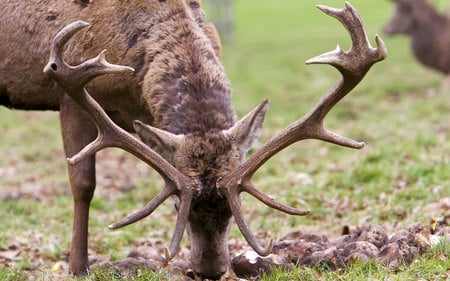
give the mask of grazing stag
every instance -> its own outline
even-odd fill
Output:
[[[34,110],[59,110],[65,154],[71,157],[96,137],[97,131],[89,116],[41,70],[47,62],[53,36],[66,25],[80,19],[93,23],[86,32],[67,45],[66,58],[69,63],[78,64],[87,57],[95,56],[103,49],[108,49],[108,57],[118,63],[132,66],[136,71],[131,75],[101,77],[90,83],[88,88],[113,121],[126,130],[133,131],[133,120],[138,120],[178,134],[185,130],[198,131],[202,125],[194,120],[195,106],[201,106],[205,120],[210,120],[212,127],[218,124],[223,128],[228,128],[233,117],[228,96],[229,86],[218,59],[220,51],[220,43],[214,26],[206,22],[199,0],[112,0],[96,1],[74,0],[45,0],[22,1],[6,0],[0,2],[0,105],[15,109]],[[74,202],[73,231],[69,261],[71,271],[76,275],[86,274],[88,267],[87,243],[89,206],[95,190],[95,156],[68,167]],[[177,103],[184,108],[191,108],[191,112],[172,112],[171,104]],[[165,116],[170,116],[174,113],[180,115],[178,124],[167,122]],[[198,93],[198,96],[182,96],[185,91]],[[204,103],[193,105],[198,97]],[[213,111],[203,111],[208,107]],[[208,99],[202,97],[208,93]],[[213,117],[223,118],[218,120]]]
[[[412,51],[415,57],[423,64],[428,67],[438,71],[448,76],[450,75],[450,19],[446,16],[441,14],[432,6],[428,0],[392,0],[395,4],[395,13],[391,19],[384,28],[384,33],[388,35],[405,34],[411,37],[411,41]]]
[[[206,23],[198,1],[167,0],[163,1],[110,1],[106,4],[95,1],[68,1],[63,5],[56,1],[31,7],[34,3],[1,4],[6,17],[19,11],[33,18],[39,10],[44,14],[32,23],[20,23],[11,19],[12,49],[27,49],[3,62],[7,54],[3,45],[0,101],[9,107],[28,109],[59,109],[65,150],[69,164],[69,173],[74,199],[74,220],[70,259],[70,269],[78,276],[88,271],[87,240],[87,227],[89,207],[95,187],[94,154],[105,147],[118,147],[130,152],[155,169],[164,179],[164,188],[145,207],[109,227],[114,229],[133,223],[149,215],[166,199],[174,195],[177,199],[175,205],[178,215],[170,244],[166,251],[166,262],[176,254],[185,229],[189,235],[191,246],[191,267],[200,278],[219,278],[226,270],[229,260],[227,241],[233,217],[247,242],[259,255],[268,255],[272,249],[272,239],[266,247],[260,246],[244,219],[240,207],[240,192],[247,192],[271,207],[292,215],[306,215],[308,211],[298,210],[275,201],[257,189],[251,182],[252,175],[270,158],[281,150],[297,141],[312,138],[354,148],[361,148],[363,144],[327,131],[322,124],[327,112],[361,81],[373,64],[385,58],[387,50],[380,38],[376,36],[377,48],[371,47],[358,13],[348,3],[343,10],[319,6],[320,9],[342,22],[351,35],[354,47],[348,52],[338,49],[310,60],[306,63],[332,64],[344,76],[316,105],[307,115],[282,131],[244,161],[245,154],[259,134],[268,105],[267,99],[238,121],[230,102],[230,86],[218,57],[220,47],[214,29]],[[50,50],[50,57],[42,75],[33,68],[44,64],[41,57]],[[76,19],[82,19],[66,26],[52,40],[48,37],[51,31]],[[109,49],[108,59],[128,67],[107,63],[103,49]],[[10,67],[12,74],[5,79],[4,66]],[[143,141],[127,133],[134,129]],[[28,79],[13,82],[12,75]],[[85,27],[85,33],[75,34]],[[120,75],[102,75],[113,72]],[[51,83],[52,77],[58,84]]]

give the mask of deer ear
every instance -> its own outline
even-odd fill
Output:
[[[260,134],[265,115],[268,109],[269,104],[268,100],[264,100],[261,104],[237,122],[234,126],[227,130],[223,132],[225,135],[230,136],[232,140],[239,148],[242,153],[246,154]]]
[[[145,124],[138,120],[134,120],[133,125],[134,129],[144,143],[157,152],[166,159],[170,159],[170,158],[178,147],[180,147],[184,141],[184,135],[177,135]]]

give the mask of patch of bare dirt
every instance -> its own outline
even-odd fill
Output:
[[[268,273],[274,268],[280,268],[289,269],[295,266],[319,266],[332,270],[350,266],[357,261],[366,261],[374,259],[388,267],[395,268],[403,264],[411,262],[432,246],[444,240],[450,242],[449,214],[432,221],[429,225],[418,224],[390,233],[381,225],[371,224],[358,227],[344,227],[343,233],[340,237],[332,239],[320,233],[305,233],[301,231],[294,231],[279,237],[274,244],[273,253],[266,257],[261,257],[249,248],[243,239],[229,239],[231,268],[221,280],[238,280],[242,278],[249,279],[255,278],[263,272]],[[140,239],[130,251],[126,259],[119,261],[111,261],[108,257],[100,256],[90,251],[91,268],[102,267],[116,272],[122,275],[138,275],[142,268],[148,268],[155,271],[162,268],[168,269],[170,280],[193,280],[195,276],[189,267],[189,248],[182,247],[175,259],[168,264],[163,263],[164,250],[162,241],[158,239]],[[21,262],[23,270],[29,270],[31,274],[38,272],[42,267],[50,269],[52,276],[67,276],[68,272],[68,256],[66,251],[61,257],[52,257],[47,255],[47,249],[53,246],[43,241],[38,233],[31,233],[25,237],[23,236],[8,246],[0,249],[0,265],[4,267],[12,267]],[[450,210],[450,198],[447,197],[424,208],[435,211]],[[50,243],[55,247],[59,246],[56,238]],[[29,266],[24,265],[24,261],[29,261]]]
[[[100,196],[108,199],[116,199],[124,192],[135,188],[136,179],[145,177],[156,172],[145,163],[139,160],[127,153],[114,149],[107,149],[97,153],[96,176],[96,196]],[[11,185],[0,186],[0,200],[21,199],[32,199],[40,201],[50,201],[58,196],[71,194],[68,176],[67,181],[62,187],[60,184],[49,183],[47,178],[40,177],[38,172],[25,175],[25,172],[12,165],[11,167],[0,167],[0,177],[21,178],[20,183],[16,183]],[[64,161],[64,153],[58,150],[53,152],[49,158],[55,161],[60,161],[62,164],[55,173],[67,173]]]
[[[254,278],[263,272],[270,273],[270,269],[279,267],[287,269],[297,266],[321,266],[332,269],[350,266],[356,261],[374,259],[390,267],[396,267],[404,263],[409,263],[431,246],[443,240],[450,241],[450,197],[446,197],[437,202],[427,205],[419,211],[434,219],[429,225],[414,225],[398,230],[395,226],[385,225],[363,224],[359,227],[344,227],[342,236],[333,239],[318,230],[303,232],[299,231],[288,233],[279,237],[274,244],[273,253],[267,257],[260,257],[250,250],[243,239],[230,239],[229,243],[231,266],[229,271],[221,280],[237,280],[241,278]],[[143,267],[155,270],[166,267],[170,273],[171,280],[191,280],[195,277],[189,267],[189,248],[183,247],[173,261],[164,265],[162,241],[142,239],[133,246],[126,259],[119,261],[111,261],[109,257],[99,256],[94,250],[90,250],[91,267],[105,267],[124,275],[137,275]],[[42,237],[36,231],[21,236],[8,245],[0,246],[0,266],[7,268],[20,266],[23,270],[28,270],[32,277],[43,268],[47,268],[51,276],[56,276],[55,280],[69,274],[67,250],[59,257],[49,255],[49,247],[61,247],[57,239],[43,241]],[[113,150],[105,150],[98,155],[97,175],[98,187],[95,195],[114,199],[125,191],[134,188],[134,180],[155,172],[145,164],[124,153],[118,153]],[[24,182],[20,187],[1,189],[0,199],[17,198],[33,198],[37,200],[49,200],[56,194],[69,194],[69,188],[63,190],[33,183]],[[345,213],[346,208],[352,209],[351,202],[341,202],[336,210]],[[7,175],[17,171],[3,168],[0,173]],[[447,214],[435,219],[434,214]],[[128,171],[125,173],[118,173],[114,171]]]
[[[450,228],[448,224],[449,216],[445,220],[432,225],[414,225],[390,234],[381,225],[368,225],[356,228],[352,232],[335,239],[330,240],[326,235],[306,233],[298,231],[289,233],[281,237],[275,242],[272,254],[266,257],[259,256],[245,244],[237,240],[230,240],[231,267],[229,271],[221,280],[236,280],[240,278],[251,279],[257,278],[263,272],[270,274],[271,270],[275,268],[291,269],[296,266],[309,266],[314,267],[319,266],[331,270],[348,267],[358,261],[376,260],[388,267],[396,268],[401,265],[410,263],[432,246],[443,240],[450,242]],[[171,275],[171,280],[193,280],[194,275],[189,268],[188,255],[188,248],[183,248],[175,260],[168,265],[164,265],[162,258],[162,249],[157,250],[149,243],[144,241],[131,251],[127,259],[119,262],[101,261],[92,266],[105,266],[122,274],[138,274],[138,270],[143,266],[155,269],[167,266]]]

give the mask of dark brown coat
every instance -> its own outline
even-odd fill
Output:
[[[145,207],[109,227],[116,228],[134,222],[148,215],[172,194],[180,200],[175,205],[179,211],[174,233],[166,257],[166,261],[175,255],[186,227],[191,243],[191,267],[198,276],[210,279],[220,278],[229,263],[227,239],[233,217],[242,234],[255,252],[263,256],[270,254],[273,244],[272,238],[265,248],[260,245],[243,217],[240,202],[240,192],[247,192],[268,206],[292,215],[306,215],[310,211],[297,209],[278,202],[255,187],[251,181],[252,176],[264,163],[281,150],[294,143],[306,139],[317,139],[352,148],[362,148],[365,144],[328,131],[323,126],[323,121],[329,111],[359,83],[372,65],[386,57],[386,47],[380,37],[376,37],[377,48],[370,47],[359,13],[347,2],[342,10],[318,5],[319,9],[339,20],[350,33],[353,47],[348,53],[338,49],[308,60],[307,64],[329,64],[335,66],[343,76],[316,104],[307,114],[280,132],[244,161],[245,154],[259,134],[268,105],[267,99],[238,122],[230,103],[230,87],[218,58],[220,47],[215,29],[205,22],[198,0],[95,0],[87,1],[51,0],[26,3],[8,0],[1,2],[0,43],[0,99],[2,104],[11,108],[32,109],[59,109],[65,152],[69,158],[69,173],[74,201],[74,224],[69,262],[71,270],[78,275],[86,274],[88,267],[87,242],[89,207],[95,188],[95,152],[107,146],[118,146],[134,154],[154,168],[165,179],[165,187]],[[85,61],[97,55],[103,49],[109,49],[108,60],[117,64],[131,66],[136,70],[131,74],[122,74],[131,68],[108,65],[102,55],[93,60]],[[119,125],[131,131],[132,124],[145,144],[118,127],[108,118],[108,114]],[[62,61],[63,48],[68,39],[66,54],[69,64],[83,63],[82,67],[70,67]],[[81,21],[67,25],[77,18],[91,23],[88,30],[68,40],[75,32],[89,25]],[[56,37],[49,56],[50,39],[62,26],[66,27]],[[122,75],[104,75],[88,83],[92,78],[105,73],[117,73],[119,68]],[[97,125],[102,136],[99,141],[91,142],[98,135],[92,120]],[[45,64],[45,73],[58,82],[59,87],[41,72]],[[89,91],[100,104],[89,97]]]
[[[423,64],[428,67],[441,72],[446,75],[450,75],[450,19],[446,16],[438,12],[431,4],[428,0],[393,0],[396,6],[395,13],[389,22],[384,28],[384,32],[389,35],[404,34],[408,35],[411,39],[411,46],[414,56]]]
[[[107,50],[107,59],[114,63],[133,67],[135,72],[128,75],[108,75],[97,78],[89,84],[88,90],[117,124],[130,131],[134,120],[138,120],[176,135],[184,135],[182,147],[171,147],[146,131],[145,125],[135,127],[146,142],[186,175],[200,179],[203,189],[200,197],[193,200],[187,229],[192,241],[192,267],[198,274],[208,277],[217,277],[225,272],[228,261],[227,243],[231,214],[228,204],[223,196],[218,196],[215,190],[215,183],[217,178],[238,165],[247,149],[229,141],[221,132],[230,128],[235,124],[235,114],[231,106],[230,87],[219,59],[220,44],[215,27],[206,22],[199,0],[95,0],[91,1],[73,0],[48,0],[18,1],[6,0],[0,2],[0,104],[13,109],[38,110],[60,110],[62,130],[66,155],[71,157],[96,136],[96,130],[93,124],[80,108],[56,86],[55,82],[43,74],[43,68],[48,59],[51,40],[60,29],[76,20],[83,20],[91,24],[87,31],[78,34],[69,42],[65,55],[68,63],[75,65],[95,56],[103,49]],[[89,206],[95,187],[95,157],[68,168],[74,199],[74,228],[70,257],[70,268],[76,275],[85,274],[88,266],[87,253],[87,227]],[[252,139],[258,134],[248,134]]]

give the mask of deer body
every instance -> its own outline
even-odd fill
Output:
[[[1,5],[0,30],[3,42],[0,46],[0,104],[11,108],[30,110],[58,110],[60,105],[59,96],[60,91],[50,77],[44,75],[41,68],[46,62],[52,37],[67,24],[80,19],[93,23],[90,29],[76,40],[69,43],[66,58],[69,63],[78,63],[97,54],[103,49],[108,49],[108,58],[125,65],[130,65],[136,69],[134,74],[121,77],[111,76],[99,78],[90,85],[95,97],[120,125],[132,129],[132,121],[138,119],[152,124],[153,114],[159,113],[158,102],[152,101],[161,97],[142,96],[143,88],[149,93],[162,84],[163,78],[168,85],[179,73],[173,73],[174,69],[165,63],[169,61],[173,62],[187,57],[182,45],[175,50],[171,49],[174,45],[186,43],[196,46],[197,52],[210,52],[210,59],[218,61],[210,47],[214,46],[218,50],[220,45],[212,27],[202,22],[203,29],[191,21],[189,26],[184,26],[184,22],[171,18],[172,16],[185,17],[187,22],[193,14],[193,10],[187,7],[188,2],[198,5],[198,1],[178,1],[178,5],[156,1],[121,1],[111,0],[88,3],[81,1],[46,1],[40,0],[31,2],[2,1]],[[185,38],[181,41],[174,35],[174,31],[182,34],[183,30],[191,32],[190,38]],[[160,73],[168,73],[168,69],[172,74],[168,77],[157,77],[158,81],[153,80]],[[159,23],[173,20],[173,25]],[[212,44],[205,36],[205,30],[212,40]],[[218,64],[217,69],[211,75],[221,70]],[[180,73],[186,69],[177,69]],[[217,79],[225,79],[223,75]],[[148,104],[152,104],[151,112]],[[166,56],[169,51],[172,56]],[[155,117],[159,120],[164,118]]]
[[[67,0],[63,1],[51,0],[25,3],[10,0],[1,2],[0,33],[3,37],[0,46],[0,104],[16,109],[59,109],[64,147],[69,163],[69,175],[74,201],[74,220],[69,261],[72,272],[77,275],[86,274],[88,269],[87,242],[89,207],[95,188],[95,152],[108,147],[119,147],[133,154],[155,169],[162,177],[165,184],[161,191],[143,208],[109,227],[114,229],[137,221],[149,215],[168,197],[176,196],[175,207],[178,214],[171,242],[165,253],[165,262],[176,254],[185,229],[191,242],[191,267],[200,278],[217,279],[226,271],[229,258],[227,240],[233,218],[247,242],[260,255],[267,255],[271,252],[273,240],[265,247],[260,246],[243,217],[240,206],[240,192],[247,192],[268,206],[292,215],[305,215],[309,213],[277,202],[257,189],[251,182],[252,175],[270,158],[284,148],[300,140],[313,138],[353,148],[362,148],[363,144],[327,131],[323,126],[323,120],[332,107],[358,84],[373,64],[387,57],[385,47],[380,37],[376,37],[377,48],[371,47],[357,11],[346,2],[344,10],[318,6],[324,12],[338,19],[352,35],[354,48],[347,52],[338,49],[307,61],[308,64],[319,63],[334,65],[344,76],[313,108],[307,115],[282,131],[244,161],[245,155],[260,132],[268,104],[267,99],[238,121],[231,106],[230,86],[218,57],[220,53],[220,45],[215,28],[206,22],[198,0],[105,0],[101,1]],[[108,49],[108,60],[118,64],[107,63],[103,49]],[[140,136],[141,141],[126,131],[134,131]]]
[[[230,102],[230,87],[218,58],[220,43],[213,27],[206,23],[198,1],[124,1],[114,0],[85,2],[84,1],[1,1],[0,33],[2,37],[0,48],[0,104],[13,109],[38,110],[61,110],[61,124],[66,154],[69,158],[96,137],[96,128],[86,115],[42,70],[47,60],[53,36],[66,25],[79,19],[92,23],[89,29],[67,44],[65,59],[73,65],[97,55],[103,48],[108,50],[107,57],[112,61],[133,67],[135,71],[130,75],[111,75],[100,77],[88,85],[88,89],[113,120],[122,127],[130,131],[134,120],[139,120],[171,133],[186,135],[185,149],[191,149],[191,156],[179,149],[176,155],[169,155],[163,151],[174,166],[194,177],[201,175],[205,188],[213,188],[208,177],[216,177],[214,167],[225,167],[230,161],[219,156],[232,150],[228,147],[219,152],[214,147],[220,147],[224,141],[220,136],[220,131],[231,128],[235,122],[235,115]],[[202,226],[191,225],[195,237],[205,232],[210,232],[208,237],[198,239],[204,246],[196,245],[195,249],[206,248],[206,256],[201,252],[193,253],[193,260],[208,272],[214,272],[215,276],[225,271],[228,257],[227,238],[231,215],[223,198],[208,200],[211,196],[218,198],[212,190],[203,194],[199,204],[193,204],[192,221],[202,221]],[[95,187],[95,158],[91,157],[79,164],[69,167],[70,177],[75,202],[74,229],[70,259],[71,270],[77,275],[87,273],[87,226],[89,206]],[[219,239],[211,228],[222,224]],[[223,213],[217,212],[216,205],[222,206]],[[210,216],[209,224],[202,216]],[[231,164],[235,166],[239,163],[233,159]],[[219,243],[220,255],[215,251]],[[206,214],[201,204],[206,204]],[[203,272],[200,267],[196,269],[199,273]],[[150,140],[150,145],[158,145]],[[208,132],[213,132],[211,139]]]
[[[450,18],[438,12],[431,4],[428,0],[394,0],[396,7],[395,14],[384,28],[384,32],[389,35],[404,34],[411,38],[411,47],[413,55],[424,65],[440,72],[446,75],[450,75]]]

